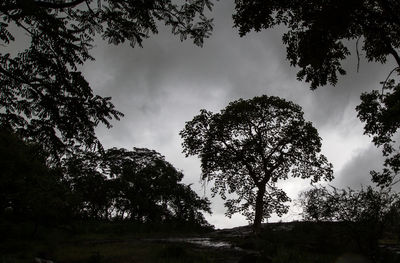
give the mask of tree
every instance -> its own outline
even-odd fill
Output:
[[[96,35],[99,35],[110,43],[119,44],[128,41],[132,46],[141,45],[143,40],[157,33],[158,22],[163,22],[172,29],[172,33],[180,36],[181,40],[192,37],[196,45],[201,45],[212,29],[212,20],[205,17],[205,8],[211,9],[212,5],[209,0],[197,0],[176,4],[172,1],[156,0],[147,1],[109,0],[5,0],[0,2],[0,41],[2,46],[10,46],[15,39],[13,27],[23,31],[28,37],[28,47],[17,55],[0,53],[0,125],[14,131],[26,140],[39,143],[52,157],[53,161],[59,162],[61,157],[74,151],[75,147],[87,149],[102,148],[93,130],[100,122],[111,128],[110,120],[119,118],[123,115],[114,108],[110,98],[105,98],[95,95],[79,69],[85,61],[94,59],[89,53]]]
[[[316,187],[302,193],[301,196],[301,202],[303,209],[303,216],[305,220],[322,221],[341,221],[358,223],[369,222],[383,222],[386,216],[390,211],[393,206],[396,206],[400,196],[385,189],[376,190],[370,186],[366,188],[361,188],[360,190],[346,189],[339,189],[331,186],[331,190],[325,187]]]
[[[399,204],[400,202],[399,195],[391,192],[390,189],[375,189],[370,186],[366,188],[362,187],[360,190],[346,189],[339,189],[332,187],[329,189],[325,187],[316,187],[302,193],[301,195],[301,205],[303,209],[303,218],[306,220],[336,222],[344,223],[347,229],[346,234],[350,234],[352,239],[356,242],[360,249],[373,258],[378,254],[378,241],[385,232],[390,233],[398,233],[399,227]]]
[[[63,166],[67,167],[66,173],[70,179],[72,188],[78,200],[78,215],[96,219],[110,219],[129,220],[141,223],[160,223],[174,221],[189,223],[198,226],[208,226],[201,211],[211,213],[209,201],[205,198],[201,198],[187,185],[181,183],[184,174],[174,167],[158,152],[143,148],[135,148],[130,151],[124,149],[112,148],[107,150],[103,154],[90,152],[74,156]]]
[[[392,57],[397,65],[389,74],[381,89],[362,94],[361,98],[362,102],[357,108],[359,118],[365,123],[365,133],[373,137],[373,141],[378,147],[383,145],[383,154],[386,158],[382,172],[371,171],[372,179],[380,185],[387,186],[397,182],[394,178],[400,173],[400,149],[396,149],[393,138],[400,126],[399,88],[398,80],[400,65],[400,41],[400,19],[398,15],[400,11],[400,2],[396,0],[336,0],[318,1],[314,0],[300,1],[283,1],[279,0],[267,1],[258,0],[254,1],[248,1],[236,0],[236,11],[233,16],[235,25],[242,36],[253,30],[257,31],[274,27],[278,25],[284,25],[288,30],[283,36],[283,41],[287,49],[287,58],[292,66],[300,67],[297,78],[311,83],[311,90],[329,83],[335,85],[339,76],[346,73],[342,66],[342,61],[351,54],[348,45],[348,40],[356,40],[356,52],[359,63],[360,58],[359,43],[363,42],[361,48],[368,61],[386,63],[388,58]],[[397,72],[397,81],[391,78],[392,72]]]
[[[400,84],[396,84],[394,80],[392,79],[384,83],[381,91],[375,90],[371,92],[362,94],[361,97],[362,103],[357,106],[358,116],[364,123],[365,121],[364,133],[373,137],[374,144],[378,147],[382,146],[382,150],[383,154],[386,158],[384,164],[383,172],[371,171],[372,180],[380,186],[385,187],[392,186],[400,181],[397,177],[400,172],[400,148],[397,147],[395,139],[400,127]]]
[[[337,74],[342,75],[346,73],[341,64],[350,53],[345,41],[357,39],[357,53],[359,40],[363,42],[362,48],[368,61],[373,61],[385,63],[388,56],[392,56],[400,67],[400,58],[398,51],[400,44],[398,40],[400,36],[400,19],[397,14],[400,10],[400,3],[396,0],[329,0],[325,1],[313,0],[302,1],[296,0],[284,1],[278,0],[266,1],[260,0],[250,1],[236,0],[236,11],[233,16],[235,25],[239,30],[241,37],[253,30],[257,31],[274,27],[281,24],[287,27],[288,31],[283,36],[283,41],[287,48],[287,58],[292,66],[299,66],[300,70],[297,75],[298,79],[307,81],[311,83],[311,90],[329,83],[335,85],[338,79]]]
[[[0,176],[0,219],[9,216],[15,221],[29,221],[35,224],[35,233],[38,225],[55,225],[64,222],[69,219],[71,208],[69,205],[69,190],[62,177],[62,173],[57,169],[50,168],[45,164],[46,157],[38,145],[25,143],[13,133],[2,128],[0,131],[0,165],[1,169]]]
[[[310,122],[306,122],[303,117],[303,113],[300,106],[277,97],[264,96],[246,100],[242,99],[232,102],[219,113],[213,113],[202,109],[199,115],[195,116],[192,121],[187,122],[184,129],[180,133],[183,139],[183,150],[186,156],[197,155],[201,158],[202,180],[215,180],[215,185],[212,190],[214,195],[219,192],[223,199],[226,199],[226,193],[235,193],[238,198],[227,200],[225,204],[228,208],[228,215],[237,212],[242,212],[250,219],[254,219],[254,229],[256,233],[260,228],[262,220],[274,212],[281,214],[286,211],[282,203],[289,200],[285,192],[276,187],[276,183],[289,177],[311,178],[311,182],[316,182],[322,179],[329,180],[333,179],[332,166],[320,152],[321,140],[317,131]]]
[[[116,179],[120,187],[121,199],[126,201],[121,203],[126,205],[123,209],[129,216],[131,220],[147,222],[160,222],[172,220],[185,221],[202,225],[206,223],[205,219],[200,211],[211,213],[209,205],[209,201],[205,198],[200,198],[190,187],[180,183],[183,177],[183,173],[179,171],[168,162],[157,152],[143,148],[134,148],[132,152],[121,149],[111,148],[105,153],[103,166],[109,171],[108,177]]]
[[[182,223],[191,225],[206,226],[211,226],[204,217],[203,213],[201,211],[211,214],[210,201],[206,198],[201,198],[191,189],[190,185],[186,185],[179,183],[174,189],[174,193],[169,204],[173,213],[174,218],[176,219],[178,223]]]

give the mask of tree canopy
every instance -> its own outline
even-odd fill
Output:
[[[265,95],[246,100],[242,99],[232,102],[218,114],[203,110],[190,121],[186,123],[185,127],[180,133],[183,139],[183,147],[185,155],[198,155],[201,160],[202,176],[203,180],[214,180],[214,186],[212,190],[214,195],[218,193],[226,200],[226,194],[236,193],[237,198],[228,199],[225,204],[228,208],[227,215],[240,212],[247,216],[249,220],[254,220],[254,227],[257,232],[263,219],[268,217],[274,212],[281,214],[288,210],[283,203],[289,200],[285,192],[276,186],[277,181],[286,179],[290,177],[311,178],[311,182],[316,182],[322,179],[329,180],[333,178],[332,166],[320,152],[321,148],[321,139],[312,124],[304,120],[301,107],[293,103],[277,97]]]
[[[65,219],[69,214],[71,208],[67,202],[68,188],[59,169],[52,169],[46,166],[46,156],[38,145],[24,143],[14,134],[6,130],[0,129],[0,165],[1,169],[0,176],[0,217],[9,216],[16,221],[30,220],[38,224],[55,224]],[[5,215],[8,210],[9,215]]]
[[[392,79],[384,83],[381,91],[375,90],[371,92],[362,94],[361,97],[362,103],[357,106],[358,116],[365,124],[365,134],[372,136],[375,145],[382,148],[383,155],[386,157],[383,170],[381,172],[371,171],[372,180],[381,186],[392,186],[400,181],[399,180],[398,176],[400,172],[400,149],[395,139],[398,138],[398,133],[400,126],[400,84],[398,84]]]
[[[207,198],[201,198],[189,186],[182,183],[183,174],[174,167],[158,152],[143,148],[135,148],[131,150],[113,148],[106,150],[102,153],[96,152],[82,152],[64,160],[63,168],[50,168],[46,162],[46,155],[38,144],[28,144],[9,131],[0,129],[0,164],[2,168],[0,175],[0,220],[9,217],[13,220],[20,221],[31,221],[38,225],[44,225],[70,224],[77,220],[115,220],[139,223],[171,224],[179,227],[186,226],[193,228],[210,227],[204,217],[203,212],[211,213],[210,204]]]
[[[15,28],[24,32],[28,37],[27,48],[16,55],[2,52],[0,58],[0,125],[16,132],[26,140],[40,143],[51,155],[53,160],[57,161],[68,152],[75,151],[74,147],[92,149],[99,146],[94,130],[100,122],[111,128],[110,120],[119,118],[123,115],[114,108],[110,98],[95,95],[79,69],[85,61],[94,59],[90,54],[94,39],[97,35],[112,44],[119,44],[127,41],[133,46],[142,44],[143,40],[158,32],[158,24],[162,22],[171,28],[172,34],[179,35],[181,40],[191,37],[196,45],[201,45],[212,29],[212,21],[204,15],[205,9],[211,9],[212,5],[209,0],[196,0],[178,4],[170,0],[134,1],[120,0],[116,1],[100,0],[43,1],[39,0],[5,0],[0,2],[0,41],[2,46],[11,46],[15,40]]]
[[[89,60],[95,59],[89,54],[95,40],[101,38],[111,44],[121,44],[127,41],[133,47],[142,45],[144,40],[158,33],[158,27],[163,24],[182,40],[190,38],[200,47],[212,31],[212,21],[204,14],[213,7],[211,1],[205,0],[186,1],[179,3],[169,0],[134,1],[120,0],[6,0],[0,2],[0,45],[11,53],[0,52],[0,146],[3,170],[1,174],[0,215],[8,208],[21,217],[57,222],[57,215],[66,219],[127,220],[139,222],[158,222],[177,221],[198,226],[208,225],[201,211],[210,212],[209,201],[200,197],[187,185],[181,183],[183,174],[166,161],[159,153],[146,149],[135,149],[131,151],[115,148],[104,150],[95,133],[95,128],[101,123],[110,129],[113,118],[118,120],[124,115],[114,108],[110,97],[102,97],[94,94],[92,88],[81,72],[82,65]],[[22,50],[14,50],[14,45],[21,30],[28,37],[26,45]],[[8,155],[7,148],[13,145],[13,149]]]
[[[390,213],[393,208],[398,209],[399,199],[398,194],[392,193],[386,189],[376,190],[370,186],[359,190],[347,189],[339,189],[332,187],[329,189],[325,187],[317,187],[301,193],[301,202],[303,209],[303,216],[305,220],[322,221],[341,221],[358,223],[367,222],[377,223],[384,220],[386,215]]]
[[[208,225],[201,211],[211,213],[209,201],[205,198],[201,198],[187,185],[181,183],[184,174],[174,167],[158,152],[144,148],[135,148],[130,151],[124,149],[112,148],[107,150],[103,154],[95,153],[85,153],[69,158],[65,165],[72,188],[78,197],[79,205],[78,214],[86,217],[98,219],[111,219],[128,220],[140,223],[178,221],[182,223],[187,223],[204,226]]]
[[[372,258],[376,258],[379,253],[379,240],[385,238],[385,234],[390,233],[398,233],[400,225],[399,217],[400,215],[400,202],[399,195],[390,191],[390,189],[375,189],[370,186],[357,190],[349,189],[340,189],[333,187],[330,189],[326,187],[316,187],[302,193],[300,196],[301,205],[303,209],[303,218],[308,221],[327,222],[337,222],[346,227],[346,233],[351,239],[355,240],[357,245],[361,251]]]
[[[293,66],[297,66],[301,68],[297,74],[298,79],[310,82],[311,90],[329,83],[335,85],[338,79],[338,75],[342,75],[346,73],[342,66],[342,61],[351,53],[346,42],[350,40],[357,40],[357,53],[359,41],[363,43],[361,48],[364,52],[368,61],[386,62],[388,56],[392,56],[400,67],[400,57],[398,53],[400,46],[399,38],[400,34],[400,20],[397,14],[400,10],[400,3],[396,0],[328,0],[324,1],[314,0],[301,1],[297,0],[280,0],[266,1],[260,0],[250,1],[236,0],[235,14],[233,16],[235,25],[239,30],[241,37],[253,30],[258,31],[282,25],[286,26],[288,30],[283,36],[283,41],[287,49],[287,58]]]

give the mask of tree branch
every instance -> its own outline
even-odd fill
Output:
[[[361,37],[359,37],[356,42],[356,46],[357,62],[357,73],[359,73],[360,59],[359,49],[358,47],[359,41]]]
[[[398,53],[396,51],[392,46],[392,45],[389,44],[388,47],[389,48],[389,52],[395,59],[398,65],[399,68],[400,66],[400,57]]]
[[[36,3],[35,4],[41,7],[47,8],[60,9],[73,7],[82,3],[86,1],[84,0],[74,0],[70,2],[65,2],[55,1],[51,2],[43,1],[38,1],[32,0]]]
[[[386,86],[386,84],[389,78],[394,71],[400,69],[400,67],[395,67],[395,68],[391,70],[391,71],[383,83],[382,89],[381,91],[381,95],[383,95],[384,90]]]

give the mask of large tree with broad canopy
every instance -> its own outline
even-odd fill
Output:
[[[235,193],[237,198],[229,199],[225,202],[228,216],[239,211],[254,221],[254,227],[255,233],[259,231],[263,219],[268,218],[273,211],[280,215],[288,210],[282,203],[289,200],[285,192],[277,187],[276,183],[280,180],[284,180],[290,177],[311,178],[311,182],[316,182],[322,179],[329,180],[333,179],[332,166],[324,155],[320,154],[321,148],[321,140],[317,131],[310,122],[305,121],[301,107],[293,103],[277,97],[266,95],[247,100],[241,99],[232,102],[218,114],[203,110],[190,121],[186,123],[185,127],[180,133],[183,139],[183,150],[186,156],[197,155],[201,158],[202,180],[214,180],[213,195],[219,193],[223,199],[227,199],[226,193],[230,194]]]

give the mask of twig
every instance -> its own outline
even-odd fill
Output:
[[[357,73],[359,73],[360,60],[360,56],[358,46],[359,41],[361,37],[359,37],[356,42],[356,46],[357,62]]]
[[[392,73],[396,70],[400,69],[400,67],[395,67],[395,68],[391,70],[389,74],[383,83],[381,95],[383,96],[383,93],[387,82]]]

